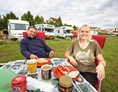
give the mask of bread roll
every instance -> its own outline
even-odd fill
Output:
[[[40,58],[36,61],[39,63],[45,63],[49,61],[44,58]]]
[[[72,71],[68,73],[68,76],[72,78],[76,78],[78,76],[79,72],[80,71]]]

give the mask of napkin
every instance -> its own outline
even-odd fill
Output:
[[[27,90],[35,90],[39,88],[41,91],[50,92],[54,92],[54,86],[51,84],[50,84],[47,82],[40,81],[34,78],[28,76],[27,79]]]

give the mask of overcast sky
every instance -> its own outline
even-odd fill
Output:
[[[101,29],[108,28],[118,27],[118,0],[0,0],[0,15],[5,15],[5,14],[10,12],[11,10],[17,17],[21,17],[24,13],[27,13],[27,11],[30,11],[33,16],[40,15],[38,16],[43,16],[45,20],[47,20],[51,17],[55,17],[56,18],[61,17],[63,23],[65,23],[78,26],[79,27],[83,25],[83,24],[87,24],[90,26],[97,27],[103,28]]]

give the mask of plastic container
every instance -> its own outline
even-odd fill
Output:
[[[20,76],[16,76],[16,77],[12,79],[12,87],[11,85],[12,89],[12,92],[26,92],[26,84],[27,86],[26,76],[24,75],[18,75]]]

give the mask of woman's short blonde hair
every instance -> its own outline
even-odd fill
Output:
[[[79,34],[82,28],[87,27],[89,30],[90,35],[88,39],[89,42],[92,38],[91,33],[91,28],[87,25],[86,24],[82,26],[78,29],[78,39],[80,39],[79,36]]]

